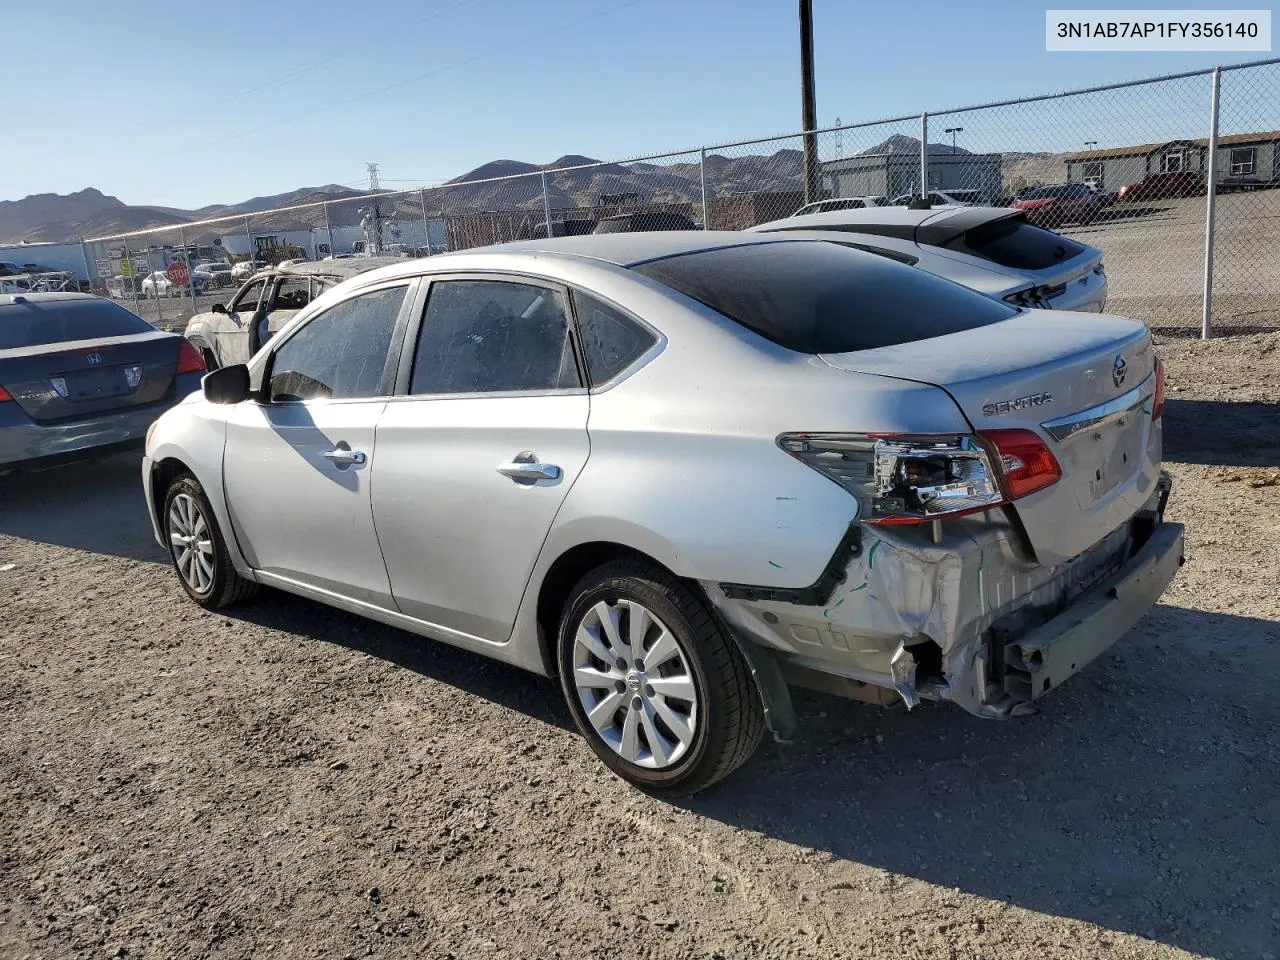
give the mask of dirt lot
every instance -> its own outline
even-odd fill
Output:
[[[1153,326],[1199,328],[1202,314],[1206,198],[1201,196],[1149,202],[1119,203],[1103,211],[1103,218],[1088,227],[1070,226],[1063,233],[1102,249],[1109,280],[1108,312],[1141,318]],[[1280,328],[1280,190],[1220,194],[1216,199],[1214,318],[1221,329]]]
[[[273,594],[228,616],[203,614],[185,598],[148,531],[132,457],[0,483],[0,957],[462,957],[1166,958],[1192,955],[1273,960],[1280,954],[1280,489],[1280,333],[1207,343],[1169,341],[1168,457],[1175,480],[1172,517],[1188,525],[1188,562],[1161,605],[1111,652],[1024,719],[993,724],[935,704],[907,714],[814,695],[799,700],[806,738],[793,746],[769,745],[720,789],[678,805],[651,800],[609,777],[575,734],[553,683],[298,599]]]

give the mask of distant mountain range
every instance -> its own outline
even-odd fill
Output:
[[[539,208],[542,203],[542,177],[529,175],[515,180],[475,183],[518,174],[546,174],[552,210],[591,209],[604,194],[637,194],[645,202],[700,203],[702,187],[700,164],[694,155],[685,163],[608,163],[577,170],[599,162],[580,155],[566,155],[545,166],[507,159],[488,162],[448,182],[448,189],[427,188],[428,214],[457,213]],[[129,205],[92,187],[68,195],[38,194],[14,201],[0,201],[0,243],[63,241],[185,224],[235,214],[260,214],[251,221],[254,230],[283,230],[325,226],[325,214],[321,206],[262,215],[260,211],[321,201],[342,201],[365,193],[333,184],[258,197],[234,204],[215,204],[192,210],[146,205]],[[732,157],[714,153],[707,154],[707,188],[711,197],[760,192],[796,192],[802,189],[802,151],[784,148],[768,155],[754,154]],[[1001,155],[1005,182],[1050,182],[1063,176],[1062,158],[1059,154],[1009,153]],[[859,155],[918,153],[918,139],[898,134],[861,151]],[[421,201],[416,193],[387,197],[383,213],[411,217],[422,216]],[[329,203],[329,224],[336,227],[359,222],[358,203]],[[235,223],[188,230],[187,241],[192,242],[239,229]],[[929,154],[952,153],[952,145],[929,143]]]

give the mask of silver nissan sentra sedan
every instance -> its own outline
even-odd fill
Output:
[[[1182,527],[1163,521],[1170,485],[1161,468],[1162,373],[1145,326],[1119,317],[1018,309],[917,269],[837,244],[766,235],[699,231],[601,235],[524,242],[402,263],[352,278],[309,304],[251,361],[206,375],[202,393],[163,416],[150,433],[141,473],[157,539],[169,551],[183,588],[202,607],[225,607],[267,584],[559,679],[577,727],[610,769],[645,790],[670,794],[694,792],[726,776],[750,756],[766,728],[782,740],[796,733],[789,688],[812,687],[879,704],[948,701],[984,718],[1022,714],[1115,642],[1159,597],[1182,562]]]

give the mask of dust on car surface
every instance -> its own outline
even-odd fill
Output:
[[[1280,707],[1272,691],[1280,654],[1280,453],[1280,332],[1207,342],[1164,340],[1159,348],[1167,366],[1166,467],[1175,478],[1169,518],[1187,526],[1187,563],[1157,607],[1123,640],[1025,720],[996,725],[929,702],[909,714],[812,694],[798,697],[804,739],[788,746],[767,743],[725,788],[677,804],[648,798],[608,774],[575,732],[555,683],[285,594],[270,594],[226,617],[191,606],[151,537],[130,456],[0,482],[0,956],[665,957],[1104,957],[1265,956],[1280,940],[1275,891],[1280,883]]]

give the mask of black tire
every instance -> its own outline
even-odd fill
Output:
[[[705,599],[693,587],[659,567],[644,561],[627,559],[610,562],[590,572],[573,588],[560,620],[557,653],[562,689],[577,727],[603,762],[618,776],[648,793],[664,796],[684,796],[703,790],[730,774],[751,756],[763,736],[764,720],[761,698],[735,640],[726,633]],[[673,766],[653,770],[627,761],[609,745],[590,723],[574,682],[574,646],[578,626],[597,602],[627,600],[642,604],[670,630],[687,663],[697,691],[699,717],[690,747]]]
[[[173,480],[166,491],[160,520],[168,545],[169,555],[179,582],[192,600],[202,607],[213,610],[226,608],[250,598],[259,592],[260,585],[240,576],[234,569],[215,515],[199,482],[191,474],[183,474]],[[212,551],[213,572],[208,587],[202,590],[192,585],[179,567],[177,548],[171,538],[171,512],[177,499],[184,495],[195,501],[207,524]]]

